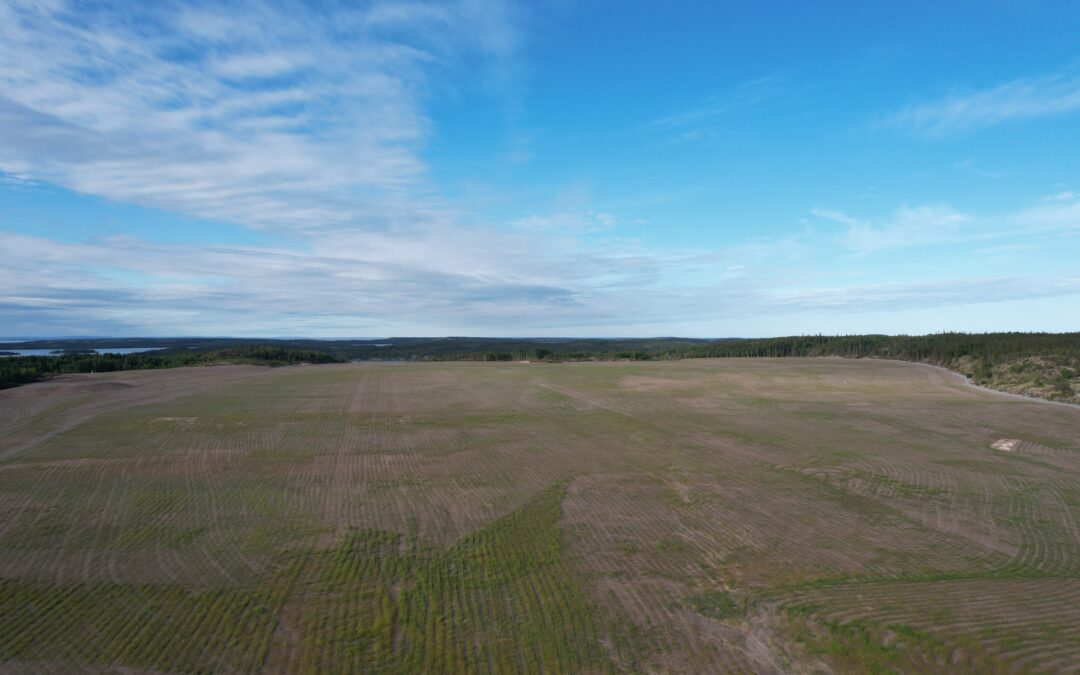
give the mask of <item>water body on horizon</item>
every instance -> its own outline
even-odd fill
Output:
[[[62,355],[66,353],[88,353],[92,352],[98,354],[121,354],[119,355],[138,353],[163,349],[159,347],[117,348],[108,348],[68,350],[50,349],[25,349],[21,350],[15,349],[1,351],[0,356],[55,356]]]

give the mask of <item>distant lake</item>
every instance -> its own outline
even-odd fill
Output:
[[[6,354],[6,356],[57,356],[61,350],[45,349],[5,349],[0,351],[13,352],[13,354]],[[99,354],[130,354],[162,349],[160,348],[144,347],[146,348],[101,348],[89,350]],[[85,353],[87,350],[79,349],[78,351]]]

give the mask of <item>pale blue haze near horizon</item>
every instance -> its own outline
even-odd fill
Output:
[[[0,335],[489,336],[765,336],[803,334],[1080,329],[1080,2],[509,2],[88,2],[0,0]]]

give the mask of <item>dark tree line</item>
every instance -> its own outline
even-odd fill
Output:
[[[173,351],[126,354],[103,354],[69,351],[53,356],[8,356],[0,358],[0,389],[37,381],[50,376],[68,374],[168,368],[226,363],[246,363],[266,365],[285,365],[301,363],[327,363],[341,360],[331,354],[308,350],[301,350],[269,345],[250,345],[207,351]]]
[[[690,357],[732,357],[841,356],[857,358],[872,357],[924,362],[944,365],[966,356],[991,365],[1035,356],[1049,356],[1080,358],[1080,333],[1053,334],[1049,333],[991,333],[985,334],[944,333],[920,336],[855,335],[851,336],[805,336],[716,342],[689,350],[683,355]]]
[[[49,348],[68,350],[59,356],[0,358],[0,388],[14,386],[57,374],[174,367],[228,362],[279,365],[303,362],[316,363],[351,360],[428,361],[521,361],[636,360],[723,357],[811,357],[815,356],[870,357],[923,362],[952,367],[963,357],[970,357],[985,373],[999,364],[1012,363],[1030,357],[1053,357],[1072,367],[1080,367],[1080,333],[989,333],[985,334],[945,333],[919,336],[856,335],[844,336],[796,336],[775,338],[710,340],[678,338],[618,339],[541,338],[389,338],[378,340],[256,340],[240,338],[129,338],[121,341],[89,340],[46,341],[0,344],[0,348],[42,349]],[[77,350],[124,346],[166,347],[159,351],[123,355],[82,353]]]

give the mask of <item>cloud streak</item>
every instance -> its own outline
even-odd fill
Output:
[[[946,204],[929,204],[912,207],[903,206],[885,218],[867,218],[851,215],[844,211],[819,207],[811,209],[811,215],[844,227],[836,242],[847,249],[860,254],[880,253],[897,249],[981,242],[1009,237],[1027,237],[1049,234],[1067,234],[1080,230],[1080,200],[1070,192],[1063,192],[1041,199],[1042,203],[1006,213],[980,216],[959,211]]]
[[[711,123],[724,116],[753,109],[788,92],[785,81],[779,77],[769,76],[754,79],[738,84],[681,111],[650,121],[645,128],[651,131],[664,132],[698,127]]]
[[[981,90],[956,91],[936,100],[910,105],[884,117],[880,122],[883,126],[911,131],[930,136],[938,136],[992,126],[1006,122],[1070,114],[1080,111],[1080,75],[1073,73],[1062,73],[1046,77],[1014,80]]]
[[[0,268],[0,310],[10,331],[23,334],[263,334],[267,335],[514,334],[565,334],[584,326],[603,326],[617,333],[620,326],[690,322],[705,327],[797,312],[851,314],[1075,295],[1080,294],[1076,276],[1005,277],[994,275],[944,282],[828,285],[828,277],[815,272],[814,246],[795,240],[764,241],[722,249],[670,251],[662,255],[612,240],[607,248],[574,250],[537,232],[429,232],[410,254],[428,265],[385,253],[395,240],[379,232],[352,233],[306,251],[283,246],[216,246],[151,243],[123,236],[76,244],[0,231],[0,244],[11,263]]]
[[[923,246],[959,241],[973,234],[962,229],[972,218],[945,205],[937,204],[914,207],[903,207],[894,212],[889,219],[863,219],[849,215],[842,211],[818,208],[810,210],[813,215],[845,226],[846,230],[841,240],[844,246],[860,253],[870,253],[886,249]]]

